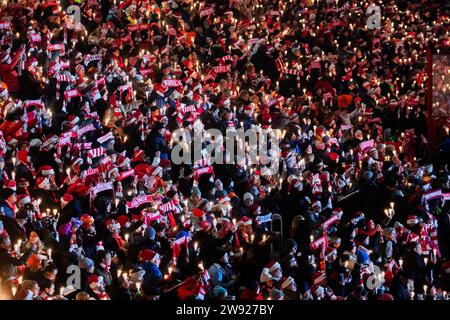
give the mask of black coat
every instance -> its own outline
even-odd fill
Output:
[[[21,89],[19,92],[20,92],[20,99],[23,100],[35,100],[40,99],[43,93],[43,88],[38,80],[34,78],[34,76],[27,70],[23,70],[21,76],[19,76],[19,85]]]
[[[10,264],[14,266],[20,266],[25,264],[28,259],[33,253],[34,252],[30,249],[29,249],[24,253],[22,257],[18,258],[12,257],[8,251],[4,249],[0,249],[0,269],[4,267],[5,265]]]

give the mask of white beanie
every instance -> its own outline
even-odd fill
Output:
[[[246,201],[250,200],[253,201],[254,199],[253,195],[250,193],[248,192],[243,195],[243,200]]]

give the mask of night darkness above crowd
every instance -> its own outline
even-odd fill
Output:
[[[449,9],[444,1],[240,0],[219,1],[95,0],[35,1],[0,1],[0,300],[125,300],[212,301],[235,300],[447,300],[450,289],[450,116]],[[212,160],[228,158],[226,148],[207,151],[218,141],[209,134],[213,128],[225,136],[229,131],[276,132],[278,143],[269,143],[268,152],[254,161],[238,154],[224,163]],[[175,161],[175,148],[183,146],[183,155],[190,154],[196,144],[175,138],[180,129],[190,137],[201,132],[201,159],[180,163]],[[251,142],[243,149],[257,148]],[[379,10],[367,11],[370,4]],[[275,171],[268,166],[276,161]]]

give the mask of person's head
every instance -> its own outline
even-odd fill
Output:
[[[85,257],[81,259],[79,263],[79,267],[84,270],[85,270],[89,273],[93,273],[95,269],[95,266],[94,261],[89,258]]]
[[[280,300],[284,300],[284,293],[280,290],[276,288],[273,288],[270,292],[270,300],[274,300],[276,301]]]
[[[287,239],[286,242],[285,246],[286,250],[287,253],[295,255],[297,251],[297,244],[295,240],[291,239]]]
[[[39,293],[39,286],[37,282],[33,280],[24,280],[22,284],[22,290],[26,291],[30,291],[34,294],[32,295],[38,295]]]
[[[413,251],[417,253],[419,255],[421,255],[423,250],[422,251],[422,247],[420,243],[418,242],[416,243],[415,243],[411,246],[413,246]]]
[[[58,271],[58,269],[54,263],[50,262],[45,266],[43,274],[44,274],[44,277],[50,281],[55,281]]]
[[[282,271],[281,266],[278,262],[274,261],[271,261],[267,266],[267,267],[272,278],[277,281],[282,278]]]
[[[38,235],[35,231],[32,231],[30,234],[29,238],[29,242],[32,244],[36,244],[40,242],[40,239]]]
[[[11,247],[11,241],[9,235],[5,233],[4,232],[1,236],[0,234],[0,248],[5,250],[9,250]]]
[[[97,253],[98,262],[101,264],[103,264],[106,266],[110,266],[112,261],[112,256],[110,252],[102,250]]]
[[[201,198],[201,192],[199,188],[198,187],[194,187],[192,192],[191,197],[193,201],[199,201]]]
[[[286,276],[288,277],[283,277],[280,282],[280,286],[283,291],[297,292],[297,288],[295,280],[290,276]]]
[[[2,194],[3,199],[4,199],[9,202],[12,203],[16,202],[16,194],[14,189],[9,188],[5,188],[2,190],[3,196]]]
[[[159,254],[152,250],[148,249],[143,249],[139,254],[139,261],[144,262],[149,262],[159,267],[159,266],[161,262],[161,258]]]
[[[244,194],[243,199],[245,205],[247,206],[251,206],[253,204],[254,200],[254,198],[252,194],[248,192]]]
[[[5,279],[11,278],[16,276],[16,271],[15,267],[11,264],[7,264],[3,266],[0,271],[0,278]]]
[[[84,300],[88,300],[90,299],[90,295],[87,292],[83,291],[81,292],[80,292],[76,295],[75,300],[79,301]]]
[[[55,291],[55,287],[54,282],[46,279],[42,281],[40,286],[40,290],[44,292],[48,295],[51,296],[53,295]]]

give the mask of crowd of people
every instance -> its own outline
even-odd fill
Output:
[[[435,147],[427,142],[427,50],[442,54],[449,53],[449,17],[444,1],[373,1],[381,10],[379,28],[368,24],[368,1],[318,0],[221,0],[217,1],[169,0],[77,0],[55,1],[21,0],[0,2],[0,295],[1,299],[26,300],[313,300],[447,300],[450,289],[450,249],[449,120],[438,129],[441,140]],[[199,162],[175,164],[171,149],[184,142],[172,138],[173,131],[180,128],[193,134],[194,130],[272,129],[281,131],[279,148],[271,146],[268,157],[279,159],[279,170],[270,173],[262,163],[250,163],[245,156],[225,164],[210,163],[207,152]],[[205,136],[203,148],[215,142]],[[449,112],[444,103],[435,108]]]

